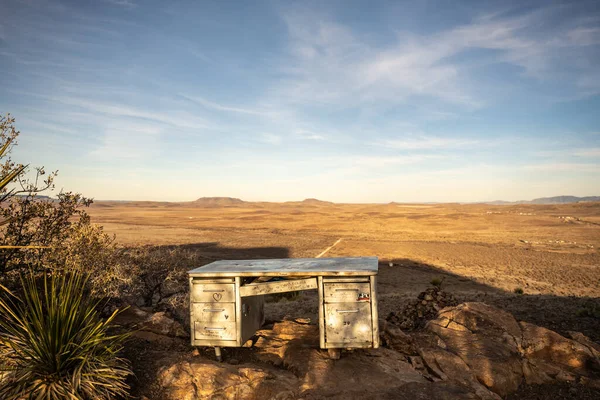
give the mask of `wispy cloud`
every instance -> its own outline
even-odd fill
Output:
[[[319,141],[324,141],[328,139],[323,135],[312,131],[306,130],[297,130],[296,133],[300,138],[308,140]]]
[[[127,8],[133,8],[137,6],[137,4],[131,0],[102,0],[104,1],[111,4],[122,7]]]
[[[278,135],[270,133],[262,133],[264,134],[260,135],[259,140],[260,141],[267,144],[274,145],[278,145],[282,143],[283,139],[281,135]]]
[[[417,164],[434,159],[445,158],[441,155],[419,154],[414,155],[390,156],[363,156],[353,157],[343,162],[362,167],[372,168],[389,167],[399,165]]]
[[[142,108],[121,104],[90,100],[84,98],[80,98],[63,96],[55,96],[50,99],[68,105],[86,109],[95,114],[103,114],[111,116],[138,118],[157,122],[181,128],[187,128],[204,129],[210,126],[207,121],[188,112],[180,111],[159,112]]]
[[[402,150],[427,150],[454,149],[477,145],[480,141],[476,140],[457,138],[427,137],[415,137],[417,138],[396,139],[382,140],[374,143],[377,145],[391,149]]]
[[[573,154],[578,157],[589,158],[587,157],[594,158],[598,158],[599,164],[600,162],[600,148],[590,148],[586,149],[581,149],[574,152]]]
[[[430,35],[399,34],[396,41],[386,45],[375,45],[345,26],[314,13],[294,11],[284,15],[289,31],[289,58],[281,69],[288,76],[274,90],[285,101],[297,104],[334,104],[338,107],[349,107],[377,102],[401,103],[411,98],[424,96],[472,109],[481,107],[494,101],[472,81],[471,71],[493,64],[512,64],[521,68],[531,77],[542,79],[561,73],[562,67],[567,66],[572,70],[570,89],[588,95],[599,90],[592,55],[586,53],[586,47],[598,44],[600,40],[599,29],[586,19],[577,20],[567,26],[550,26],[546,21],[548,14],[559,13],[562,9],[550,7],[515,17],[499,14],[480,17],[467,24]],[[485,58],[474,61],[462,57],[468,50],[492,50]],[[582,62],[574,65],[560,55],[566,51],[577,55]],[[535,32],[532,27],[540,28]]]
[[[526,165],[522,169],[533,171],[563,172],[585,172],[600,173],[600,164],[582,163],[544,163],[542,164]]]
[[[230,112],[234,113],[247,114],[261,116],[272,116],[278,113],[275,111],[263,110],[246,108],[237,106],[225,105],[212,101],[206,99],[198,96],[180,95],[184,98],[202,106],[211,109],[219,111]]]

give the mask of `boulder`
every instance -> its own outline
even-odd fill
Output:
[[[568,331],[569,335],[572,339],[585,346],[591,351],[595,358],[600,359],[600,344],[594,342],[582,333],[574,331]]]
[[[501,400],[499,395],[488,390],[483,384],[479,382],[476,375],[466,363],[457,355],[442,349],[420,349],[420,354],[424,362],[430,370],[439,378],[444,381],[452,381],[470,389],[474,393],[482,400]]]
[[[494,392],[504,397],[518,388],[523,378],[523,370],[520,351],[521,335],[519,325],[512,315],[482,303],[464,303],[455,307],[451,307],[441,310],[437,318],[429,322],[426,327],[430,331],[442,339],[449,351],[459,356],[474,373],[478,381]]]
[[[189,337],[189,333],[185,330],[181,324],[168,316],[167,316],[165,312],[158,312],[153,314],[137,325],[137,329],[144,331],[147,331],[166,336],[183,337],[181,338]]]
[[[412,337],[406,333],[405,333],[396,325],[385,320],[380,320],[379,323],[380,336],[385,346],[408,356],[418,354],[414,346]]]
[[[163,368],[158,372],[156,384],[160,395],[156,398],[167,400],[231,399],[247,400],[260,399],[278,399],[283,400],[296,398],[297,377],[288,372],[250,366],[235,367],[227,364],[197,358],[191,361],[184,360]]]
[[[303,324],[293,321],[284,321],[274,324],[273,328],[257,331],[259,338],[254,345],[254,355],[258,360],[272,364],[292,372],[300,381],[299,391],[302,397],[321,396],[329,398],[370,398],[369,393],[379,393],[384,389],[400,388],[409,382],[428,383],[423,375],[414,369],[402,354],[387,348],[364,350],[358,349],[344,353],[340,360],[331,360],[326,351],[319,349],[319,326]]]
[[[525,322],[521,322],[523,337],[523,353],[527,360],[529,370],[526,375],[528,382],[548,381],[554,379],[564,381],[576,381],[579,377],[596,378],[600,375],[600,359],[594,353],[592,343],[586,345],[574,340],[566,338],[548,329]],[[577,336],[580,340],[584,341],[585,335]]]
[[[136,330],[150,332],[160,335],[185,338],[189,337],[189,334],[183,326],[172,318],[165,312],[160,312],[154,313],[147,311],[135,306],[131,306],[117,316],[114,323]]]

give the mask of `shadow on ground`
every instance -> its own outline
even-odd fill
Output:
[[[471,301],[484,302],[512,313],[518,321],[526,321],[555,331],[567,337],[569,331],[579,331],[598,343],[600,339],[600,319],[586,310],[600,310],[600,299],[542,295],[518,294],[498,289],[470,278],[454,274],[434,266],[409,259],[394,259],[380,262],[378,280],[379,315],[383,319],[391,312],[397,312],[429,286],[434,278],[443,279],[443,290],[454,295],[459,302]],[[190,360],[194,351],[187,340],[171,338],[145,340],[137,338],[132,340],[124,355],[132,361],[136,379],[131,381],[133,396],[145,395],[153,399],[155,392],[153,387],[160,369],[184,359]],[[267,363],[264,357],[257,357],[257,348],[247,348],[227,348],[223,350],[225,361],[236,365],[252,363],[252,367],[279,368],[291,372],[298,377],[306,376],[306,369],[312,364],[320,366],[317,374],[312,375],[318,384],[324,384],[331,379],[341,380],[345,377],[329,375],[329,361],[307,359],[304,369],[286,359],[286,355],[275,356]],[[288,258],[289,252],[288,248],[278,247],[238,248],[222,247],[217,243],[198,243],[179,246],[162,246],[171,249],[179,248],[197,253],[202,262],[190,269],[221,259],[249,259]],[[310,317],[313,324],[317,324],[316,309],[309,309],[317,304],[315,291],[307,291],[294,300],[287,299],[280,303],[268,303],[266,310],[266,319],[271,321],[281,319],[281,309],[285,309],[285,315],[297,318]],[[209,348],[198,348],[195,357],[214,361],[214,351]],[[306,349],[319,347],[313,335],[306,333],[306,337],[298,337],[298,341],[306,340]],[[371,398],[367,392],[363,398]],[[318,353],[325,357],[326,351]],[[318,389],[314,393],[318,399]]]

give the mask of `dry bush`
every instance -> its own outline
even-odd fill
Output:
[[[128,296],[127,301],[141,306],[152,307],[158,310],[170,311],[176,318],[182,321],[188,319],[188,271],[207,262],[203,258],[193,251],[179,248],[159,247],[147,247],[128,249],[122,256],[123,263],[129,266],[127,270],[131,284],[131,295]]]

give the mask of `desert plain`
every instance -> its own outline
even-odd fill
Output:
[[[563,333],[572,330],[579,331],[600,342],[600,326],[598,316],[600,309],[600,202],[547,205],[520,204],[504,205],[472,204],[336,204],[312,199],[303,201],[281,203],[245,202],[228,198],[206,198],[192,202],[121,202],[97,201],[89,210],[93,222],[101,225],[122,244],[128,246],[158,246],[181,247],[194,251],[207,263],[221,259],[241,259],[370,256],[379,256],[379,314],[384,317],[391,312],[396,311],[430,285],[433,279],[443,280],[443,289],[462,301],[483,301],[513,313],[517,319],[534,323]],[[307,292],[293,299],[267,304],[267,319],[278,320],[287,317],[316,319],[316,293]],[[190,270],[200,265],[189,265]]]

